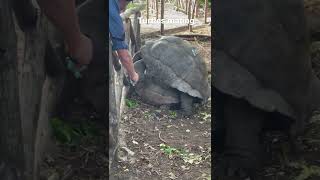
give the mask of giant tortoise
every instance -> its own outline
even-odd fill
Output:
[[[302,132],[313,110],[320,106],[320,82],[313,72],[309,55],[309,38],[302,0],[270,0],[266,1],[246,0],[224,0],[216,2],[214,7],[215,17],[215,40],[214,87],[215,119],[213,139],[216,152],[216,179],[240,179],[254,176],[254,172],[262,165],[263,150],[260,135],[266,130],[283,130],[294,136]]]
[[[135,87],[135,90],[140,97],[146,102],[155,105],[159,105],[180,104],[183,113],[186,115],[192,114],[193,102],[197,102],[197,100],[202,100],[206,101],[210,95],[210,91],[208,81],[208,77],[205,63],[199,54],[196,48],[186,41],[181,38],[173,36],[164,36],[159,39],[152,41],[148,41],[134,57],[134,66],[140,76],[140,80]]]

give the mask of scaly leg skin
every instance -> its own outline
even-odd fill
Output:
[[[192,97],[185,93],[182,93],[180,94],[181,108],[183,115],[189,116],[192,115],[193,111],[193,97]]]
[[[213,88],[213,94],[212,96],[214,97],[213,106],[214,121],[212,122],[214,123],[212,127],[213,127],[213,146],[216,154],[217,153],[221,153],[224,151],[225,137],[226,130],[225,123],[223,120],[224,118],[224,103],[227,96],[219,91],[215,88]]]
[[[224,140],[224,149],[222,153],[217,154],[216,161],[216,170],[215,175],[218,176],[214,179],[223,180],[243,180],[249,177],[254,178],[255,174],[261,165],[261,153],[260,134],[262,130],[262,124],[266,114],[264,111],[258,109],[253,107],[244,100],[234,98],[230,96],[227,96],[224,103],[223,118],[224,123],[226,128]]]

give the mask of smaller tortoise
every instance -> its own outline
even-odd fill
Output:
[[[193,102],[204,102],[210,97],[210,88],[208,82],[208,76],[205,62],[200,56],[195,48],[188,42],[178,37],[172,36],[164,36],[159,39],[152,41],[148,41],[134,57],[134,66],[140,77],[139,82],[135,85],[135,90],[142,100],[153,105],[169,105],[178,104],[182,110],[182,113],[186,115],[192,115]]]

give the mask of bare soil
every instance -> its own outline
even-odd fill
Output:
[[[88,119],[84,116],[78,118],[76,122],[72,123],[76,126],[82,122],[89,121],[94,125],[94,135],[84,136],[78,142],[73,145],[62,143],[55,138],[54,138],[54,143],[50,150],[50,152],[46,155],[44,160],[40,169],[40,180],[107,180],[109,175],[108,172],[108,154],[107,146],[108,148],[106,130],[107,130],[103,124],[93,120]],[[83,112],[79,112],[80,115]]]
[[[124,130],[126,133],[126,140],[129,149],[135,153],[133,163],[127,162],[119,163],[117,170],[111,173],[114,179],[186,179],[210,179],[211,175],[211,101],[204,105],[195,109],[196,114],[187,118],[180,115],[179,112],[165,108],[155,107],[141,102],[137,96],[131,96],[130,99],[138,103],[137,107],[132,108],[128,108],[123,117]],[[161,144],[167,145],[169,152],[171,147],[185,152],[181,155],[174,151],[167,153],[161,149]]]

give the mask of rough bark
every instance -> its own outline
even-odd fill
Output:
[[[117,71],[114,69],[112,61],[116,60],[112,53],[109,53],[109,157],[110,167],[112,167],[115,161],[120,161],[127,160],[126,154],[122,153],[121,150],[124,147],[126,147],[126,144],[124,140],[124,134],[121,130],[120,124],[121,116],[123,110],[123,106],[125,98],[127,92],[127,88],[123,84],[124,73],[123,68]],[[112,52],[110,44],[109,46],[109,52]]]
[[[42,16],[39,17],[36,26],[26,32],[21,31],[23,22],[16,21],[23,18],[15,18],[21,15],[16,13],[15,17],[9,0],[4,0],[0,2],[0,49],[4,51],[0,56],[0,149],[1,153],[0,158],[8,166],[16,168],[18,176],[25,180],[31,180],[38,179],[38,164],[41,160],[42,155],[49,142],[49,138],[50,130],[48,122],[55,103],[55,98],[58,93],[58,80],[47,76],[45,68],[45,49],[47,41],[47,32],[49,25],[46,19]]]
[[[117,57],[113,56],[111,48],[111,43],[109,43],[109,157],[110,167],[112,167],[114,162],[119,161],[134,161],[133,152],[129,149],[127,147],[125,140],[125,132],[122,132],[121,115],[125,108],[125,98],[128,91],[128,87],[124,86],[123,82],[125,77],[124,74],[124,69],[116,70],[113,65],[113,61],[117,61]],[[140,24],[136,22],[132,24],[130,18],[126,18],[124,26],[126,34],[126,41],[129,46],[129,51],[132,56],[138,49],[136,48],[140,46],[140,33],[139,29]],[[140,12],[136,12],[134,16],[140,15]]]

